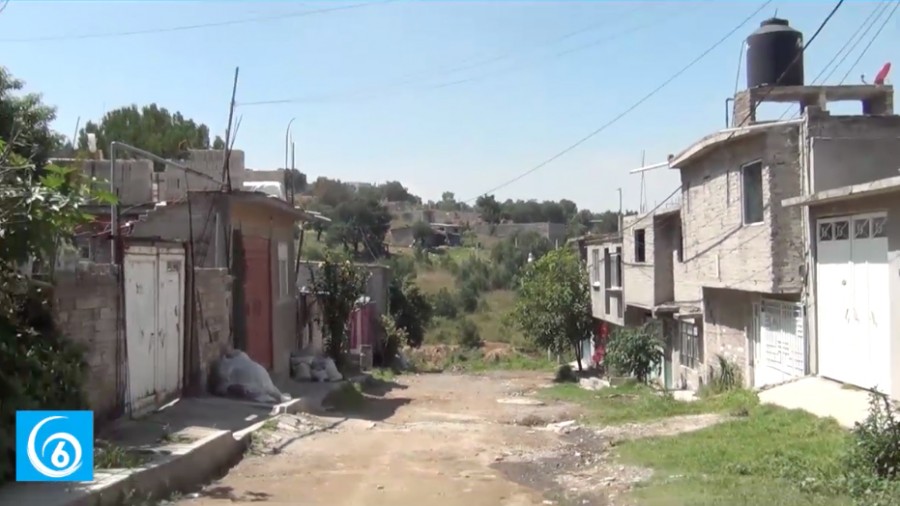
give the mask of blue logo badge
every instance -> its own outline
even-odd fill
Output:
[[[69,482],[92,481],[94,476],[93,467],[94,448],[93,441],[93,411],[16,411],[16,480],[34,482]]]

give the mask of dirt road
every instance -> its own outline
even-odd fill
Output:
[[[550,375],[530,373],[496,374],[480,376],[440,374],[399,376],[395,381],[373,386],[364,405],[347,413],[328,413],[321,416],[282,416],[277,429],[261,432],[256,444],[261,454],[247,457],[220,480],[177,502],[183,506],[262,503],[275,505],[336,506],[416,505],[439,506],[526,506],[552,504],[608,505],[621,503],[621,487],[626,487],[629,475],[640,479],[646,471],[628,469],[613,463],[607,453],[608,441],[587,429],[547,427],[550,423],[572,420],[577,416],[577,407],[564,404],[543,404],[536,400],[535,391],[550,384]]]

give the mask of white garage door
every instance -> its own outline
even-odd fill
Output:
[[[886,227],[886,214],[872,213],[818,220],[816,229],[817,241],[816,288],[817,310],[817,326],[820,375],[864,388],[890,393],[889,340],[889,298]]]
[[[803,310],[802,303],[764,299],[759,303],[754,305],[754,333],[753,339],[754,355],[754,387],[762,387],[780,383],[806,375],[806,345]]]

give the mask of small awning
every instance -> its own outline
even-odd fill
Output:
[[[782,207],[813,206],[822,205],[868,197],[900,192],[900,176],[895,176],[866,183],[845,186],[833,189],[817,192],[810,195],[794,197],[782,200]]]

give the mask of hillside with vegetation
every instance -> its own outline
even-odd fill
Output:
[[[392,267],[391,308],[395,325],[418,342],[423,342],[425,352],[447,355],[436,361],[473,360],[502,356],[522,361],[546,356],[546,348],[539,349],[510,317],[516,304],[516,293],[529,260],[536,261],[555,248],[564,245],[559,239],[552,241],[544,234],[524,227],[500,236],[492,234],[492,225],[509,224],[552,223],[564,228],[566,237],[575,237],[587,232],[602,233],[615,231],[618,213],[611,211],[597,213],[580,208],[572,201],[498,200],[492,195],[481,196],[473,205],[457,201],[453,192],[444,192],[440,201],[424,201],[397,181],[375,184],[349,183],[320,176],[308,185],[306,176],[293,174],[291,182],[295,203],[328,218],[310,223],[298,238],[302,258],[318,261],[333,254],[360,261],[382,263]],[[456,245],[435,247],[431,238],[443,225],[453,225],[460,230],[461,240]],[[413,241],[402,243],[388,241],[390,231],[399,227],[409,228]]]

